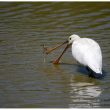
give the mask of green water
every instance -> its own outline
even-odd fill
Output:
[[[32,2],[26,2],[22,3],[12,2],[0,2],[0,108],[16,107],[21,108],[25,107],[36,108],[105,108],[110,107],[110,67],[110,6],[110,2],[81,2]],[[50,62],[58,57],[59,53],[62,53],[62,48],[52,54],[46,57],[45,62],[44,61],[44,57],[42,53],[42,43],[49,47],[52,47],[66,40],[71,34],[77,34],[82,37],[86,37],[91,38],[97,41],[100,45],[102,50],[103,58],[103,67],[107,74],[102,80],[93,79],[84,74],[84,68],[79,66],[79,64],[73,59],[70,48],[61,60],[61,64],[57,66],[54,65]]]

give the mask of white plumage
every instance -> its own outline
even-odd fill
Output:
[[[69,44],[72,44],[72,54],[75,59],[81,64],[88,67],[93,71],[98,74],[102,74],[102,54],[99,44],[95,41],[89,38],[81,38],[77,35],[74,34],[70,36],[68,40]]]

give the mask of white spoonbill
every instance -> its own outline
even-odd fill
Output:
[[[95,41],[89,38],[80,38],[78,35],[74,34],[70,36],[67,41],[60,45],[54,48],[47,50],[49,49],[45,48],[47,54],[51,52],[64,44],[68,43],[67,44],[67,45],[63,52],[62,53],[59,57],[59,58],[52,63],[57,64],[58,64],[60,59],[69,46],[72,45],[72,54],[74,59],[75,57],[76,61],[77,61],[81,64],[85,66],[89,70],[90,74],[90,76],[96,77],[100,77],[98,76],[102,75],[102,54],[101,49],[98,43]]]

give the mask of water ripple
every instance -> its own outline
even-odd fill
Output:
[[[109,103],[110,103],[109,97],[110,74],[109,76],[110,66],[110,30],[109,32],[110,26],[110,3],[108,2],[99,3],[79,2],[30,2],[32,3],[26,2],[19,3],[15,2],[1,2],[0,5],[0,72],[1,74],[0,79],[1,83],[0,88],[1,89],[0,94],[1,101],[0,102],[0,107],[45,107],[43,108],[49,107],[55,108],[63,107],[81,107],[91,108],[110,107]],[[62,50],[61,48],[53,54],[45,57],[45,63],[43,60],[43,53],[41,45],[44,44],[47,46],[53,47],[55,45],[64,41],[73,33],[80,35],[82,37],[88,37],[93,39],[97,41],[100,45],[102,50],[103,56],[103,63],[105,71],[107,71],[107,76],[104,80],[99,81],[92,79],[87,76],[83,75],[77,71],[78,66],[75,62],[71,55],[70,51],[66,53],[62,60],[62,61],[61,65],[55,66],[49,62],[54,60]]]

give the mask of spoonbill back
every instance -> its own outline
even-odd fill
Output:
[[[59,62],[62,56],[68,48],[69,47],[71,46],[72,54],[73,58],[78,62],[86,67],[90,74],[89,75],[93,77],[100,77],[102,74],[102,54],[101,49],[98,43],[95,41],[89,38],[80,38],[78,35],[74,34],[70,36],[67,41],[66,41],[62,44],[60,46],[58,45],[57,47],[50,49],[45,48],[47,53],[49,53],[61,46],[65,44],[67,44],[66,48],[64,50],[60,56],[59,56],[57,60],[53,61],[54,64],[59,64]]]

